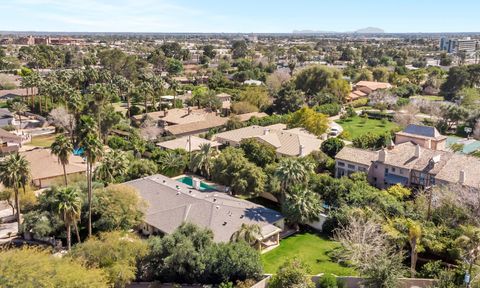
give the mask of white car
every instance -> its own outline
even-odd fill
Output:
[[[334,136],[338,136],[340,133],[340,131],[338,130],[339,129],[334,127],[330,129],[329,135]]]

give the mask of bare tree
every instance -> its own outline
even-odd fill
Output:
[[[289,74],[287,70],[283,69],[284,70],[277,70],[273,73],[268,76],[266,80],[266,84],[270,91],[274,94],[278,92],[281,88],[282,85],[287,82],[291,79],[291,75]]]
[[[163,129],[159,127],[158,126],[155,120],[149,117],[147,117],[143,122],[141,126],[140,127],[140,133],[142,137],[146,140],[150,140],[155,139],[162,133]]]
[[[409,104],[396,113],[394,117],[394,121],[401,127],[405,127],[411,124],[417,124],[419,121],[417,117],[417,115],[419,112],[419,110],[417,106],[412,104]]]
[[[63,128],[64,130],[69,132],[69,134],[72,134],[75,129],[75,120],[74,115],[69,113],[66,109],[62,107],[60,107],[52,109],[49,115],[49,119],[53,125],[57,127],[58,128]]]

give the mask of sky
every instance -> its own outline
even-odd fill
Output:
[[[279,33],[287,33],[296,30],[308,30],[345,32],[367,27],[377,27],[391,33],[404,32],[480,32],[480,21],[478,17],[480,10],[480,1],[476,0],[345,0],[241,0],[234,1],[222,0],[0,0],[0,31],[41,31],[64,32],[172,32]]]

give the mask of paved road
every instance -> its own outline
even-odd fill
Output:
[[[10,241],[11,238],[8,238],[9,233],[14,236],[16,235],[18,231],[17,222],[13,222],[9,223],[0,223],[0,244],[6,242]],[[11,207],[6,204],[5,202],[0,202],[0,218],[6,217],[12,215],[12,211]]]

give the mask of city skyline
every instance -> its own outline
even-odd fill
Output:
[[[158,1],[152,0],[126,0],[114,1],[104,0],[66,1],[50,0],[15,0],[0,3],[0,10],[7,11],[0,19],[0,30],[7,31],[93,32],[154,32],[247,33],[289,33],[295,30],[350,32],[367,27],[378,27],[389,33],[405,33],[476,32],[480,31],[480,22],[474,23],[475,13],[480,10],[480,3],[472,1],[459,1],[454,5],[444,5],[443,1],[419,1],[407,0],[400,4],[369,0],[360,2],[351,0],[331,3],[321,3],[310,0],[295,1],[244,1],[238,5],[224,5],[221,1],[209,0],[202,1],[182,0],[177,1],[167,0]]]

